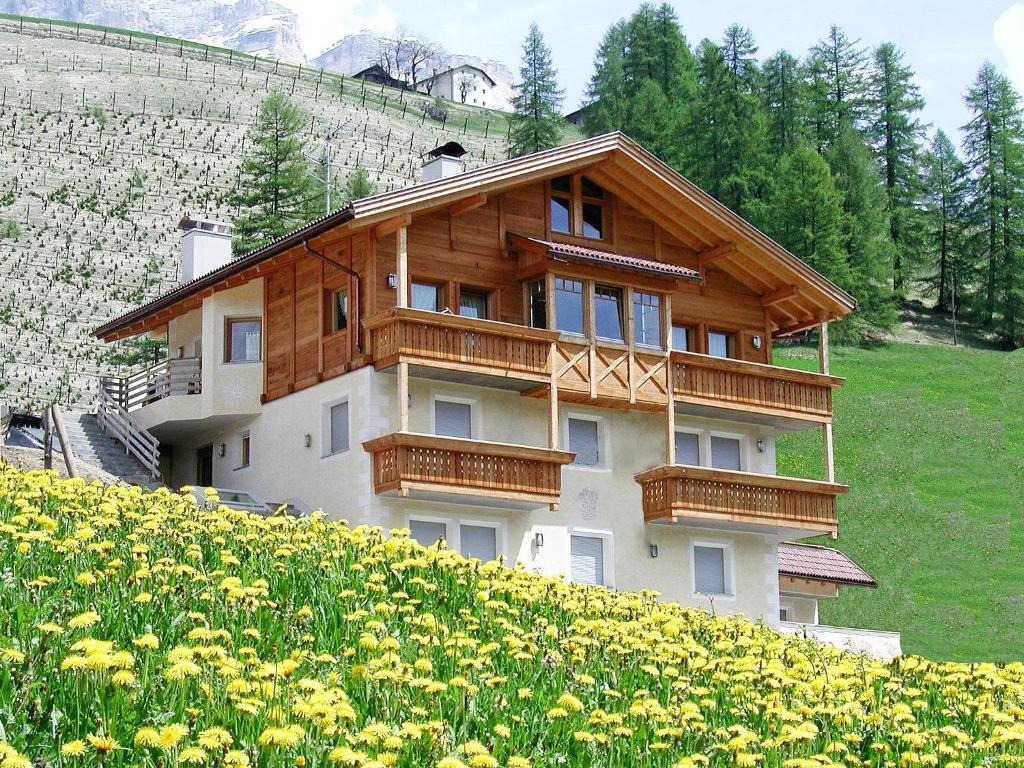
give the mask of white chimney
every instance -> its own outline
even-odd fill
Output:
[[[229,263],[232,259],[232,226],[226,223],[185,215],[179,223],[179,228],[182,232],[181,239],[181,282],[186,283],[211,272]]]
[[[464,169],[462,157],[467,151],[457,142],[451,141],[432,150],[425,155],[426,159],[422,168],[421,181],[426,182],[434,181],[460,174]]]

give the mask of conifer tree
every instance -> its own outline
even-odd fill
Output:
[[[622,129],[629,110],[625,88],[624,59],[627,32],[625,20],[619,20],[607,30],[595,54],[594,72],[588,84],[586,95],[586,104],[583,114],[585,133],[590,136]]]
[[[815,138],[819,151],[824,153],[836,142],[847,127],[860,128],[864,114],[866,98],[866,77],[865,72],[866,52],[859,44],[859,40],[851,41],[839,26],[833,24],[827,36],[812,47],[808,67],[812,105],[812,118],[815,129]]]
[[[523,56],[520,72],[520,82],[516,85],[513,99],[514,113],[512,117],[508,151],[512,157],[557,146],[561,138],[561,109],[564,93],[557,85],[557,72],[553,66],[550,48],[546,44],[538,27],[534,22],[530,28],[523,45]]]
[[[953,144],[943,131],[938,129],[923,160],[924,174],[925,240],[931,260],[931,274],[926,276],[926,281],[934,291],[937,308],[948,311],[960,305],[959,295],[968,281],[967,261],[963,252],[964,230],[964,216],[966,204],[966,169]]]
[[[903,52],[891,43],[883,43],[873,53],[869,77],[870,113],[868,134],[883,172],[893,251],[893,289],[899,293],[905,288],[913,260],[920,246],[920,225],[917,203],[921,193],[918,158],[918,150],[923,128],[917,115],[924,106],[924,101],[913,79],[913,71],[905,62]]]
[[[790,152],[798,142],[807,138],[807,118],[808,100],[807,87],[804,81],[805,74],[799,61],[787,51],[781,50],[764,62],[762,74],[762,96],[766,115],[768,144],[777,157]]]
[[[346,180],[343,192],[344,203],[347,204],[371,195],[375,192],[375,186],[371,180],[369,174],[365,168],[357,163],[356,168],[348,176]]]

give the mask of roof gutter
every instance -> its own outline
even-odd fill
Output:
[[[310,247],[307,239],[302,242],[305,252],[338,269],[351,276],[355,283],[353,292],[352,313],[355,319],[355,348],[358,353],[362,354],[362,340],[363,332],[360,308],[361,280],[360,276],[356,271],[341,263]]]

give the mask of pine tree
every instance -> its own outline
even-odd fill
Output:
[[[923,160],[924,174],[926,237],[926,247],[931,257],[933,273],[925,278],[936,294],[936,307],[948,311],[959,305],[959,294],[968,281],[967,262],[962,251],[964,234],[964,215],[966,204],[966,170],[953,144],[942,130],[938,130]]]
[[[903,52],[891,43],[883,43],[874,51],[869,79],[870,108],[869,137],[883,171],[890,225],[890,237],[894,246],[893,289],[899,293],[905,288],[912,261],[920,245],[919,219],[917,205],[921,192],[917,155],[923,127],[917,115],[925,104],[917,86],[913,81],[913,70],[905,64]]]
[[[859,40],[851,41],[838,25],[832,25],[827,37],[813,46],[809,57],[808,70],[815,138],[819,152],[825,153],[839,138],[847,127],[860,128],[863,120],[866,98],[866,77],[865,73],[866,51],[859,46]]]
[[[629,110],[625,89],[624,60],[627,32],[625,20],[619,20],[606,31],[595,55],[594,72],[587,87],[586,104],[583,115],[585,133],[590,136],[622,129]]]
[[[767,135],[770,149],[778,156],[788,153],[801,141],[807,139],[807,120],[808,96],[803,68],[793,55],[783,49],[764,62],[762,77],[763,82],[762,95],[767,121]]]
[[[535,22],[530,28],[523,45],[523,57],[520,72],[521,81],[516,85],[513,99],[514,113],[512,117],[509,144],[509,155],[516,156],[557,146],[561,138],[561,109],[564,93],[557,85],[557,73],[553,66],[551,52]]]
[[[315,185],[313,172],[304,153],[305,143],[300,135],[306,119],[283,93],[275,91],[270,94],[260,106],[256,122],[247,133],[249,150],[242,162],[239,190],[231,199],[241,211],[234,221],[234,235],[233,248],[236,253],[245,253],[260,247],[296,229],[316,216],[322,209]]]
[[[375,192],[375,186],[371,180],[366,169],[357,163],[356,168],[348,176],[346,180],[343,192],[344,203],[347,204],[371,195]]]

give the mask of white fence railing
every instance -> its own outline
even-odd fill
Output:
[[[115,438],[125,446],[126,453],[137,459],[155,480],[160,477],[159,460],[159,442],[151,433],[136,424],[127,410],[101,387],[97,407],[97,420],[104,432]]]
[[[108,376],[101,379],[101,389],[123,408],[130,412],[168,396],[200,394],[202,390],[201,366],[199,358],[180,358],[162,361],[151,367],[125,377]]]

